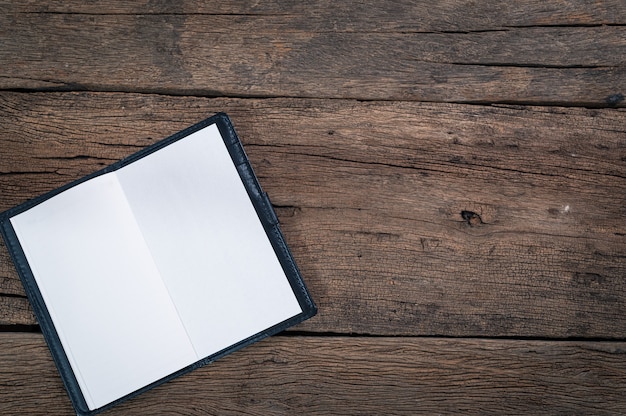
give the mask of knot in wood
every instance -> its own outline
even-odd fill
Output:
[[[481,216],[477,213],[472,211],[466,210],[461,210],[460,214],[462,218],[469,226],[473,226],[483,224],[483,222]]]

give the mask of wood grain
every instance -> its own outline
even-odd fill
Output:
[[[273,337],[150,391],[104,414],[111,415],[180,414],[193,415],[224,415],[237,414],[258,415],[329,414],[381,414],[619,414],[626,406],[623,392],[626,387],[626,343],[516,341],[498,340],[456,340],[400,338]],[[35,334],[1,333],[0,338],[0,409],[1,414],[63,415],[72,413],[69,402],[41,335]]]
[[[583,2],[568,2],[561,12],[551,14],[553,7],[529,1],[528,7],[537,11],[535,15],[517,5],[503,8],[490,1],[474,10],[473,4],[449,1],[437,6],[394,2],[384,6],[369,4],[361,7],[333,6],[326,2],[292,5],[284,11],[277,2],[249,11],[230,8],[206,12],[194,2],[175,9],[157,2],[136,6],[114,3],[94,7],[89,5],[5,6],[7,13],[0,14],[0,61],[12,64],[0,66],[0,88],[35,90],[84,90],[154,92],[185,95],[340,98],[489,103],[539,103],[581,105],[601,107],[624,105],[626,39],[626,5],[622,2],[601,2],[582,13]]]
[[[301,331],[394,335],[505,336],[624,338],[626,333],[626,228],[624,222],[626,195],[626,112],[622,109],[593,109],[293,99],[216,99],[116,93],[2,93],[0,107],[4,129],[0,133],[0,211],[91,172],[220,110],[230,113],[261,183],[276,206],[286,237],[320,309],[320,315],[296,328]],[[0,268],[6,293],[22,295],[12,267]],[[24,325],[22,312],[14,320]]]
[[[64,1],[48,1],[24,0],[19,2],[0,0],[0,7],[7,12],[14,13],[112,14],[170,14],[283,17],[285,25],[296,25],[300,28],[322,28],[335,31],[358,31],[362,30],[381,31],[466,31],[513,27],[583,25],[609,25],[626,24],[626,8],[621,0],[599,0],[592,3],[584,0],[571,0],[556,2],[548,2],[540,0],[527,0],[505,3],[495,0],[472,2],[456,0],[442,0],[437,2],[400,0],[385,2],[369,0],[358,2],[339,2],[328,0],[319,0],[304,2],[272,0],[260,2],[238,2],[183,0],[177,2],[141,0],[137,1],[111,0],[95,3],[78,0]]]

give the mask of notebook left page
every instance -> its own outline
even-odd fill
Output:
[[[11,218],[11,223],[19,239],[72,368],[88,405],[92,410],[107,404],[196,361],[197,356],[128,205],[115,173],[107,173],[75,186],[32,208]]]

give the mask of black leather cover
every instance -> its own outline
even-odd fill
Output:
[[[32,306],[52,355],[77,414],[82,415],[94,415],[165,382],[209,363],[228,354],[303,321],[315,315],[317,310],[305,286],[300,273],[286,244],[275,213],[267,195],[261,188],[230,120],[226,114],[219,113],[146,148],[101,170],[24,203],[0,214],[0,230]],[[93,410],[89,410],[70,365],[25,255],[11,223],[10,218],[33,207],[65,190],[97,176],[119,169],[199,130],[215,123],[218,128],[261,222],[283,268],[303,312],[260,333],[256,334],[212,355],[208,356],[157,381],[100,408]]]

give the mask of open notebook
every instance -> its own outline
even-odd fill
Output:
[[[91,415],[138,393],[314,315],[316,310],[281,234],[277,220],[265,193],[261,190],[228,117],[220,113],[103,170],[1,214],[1,230],[77,413]]]

